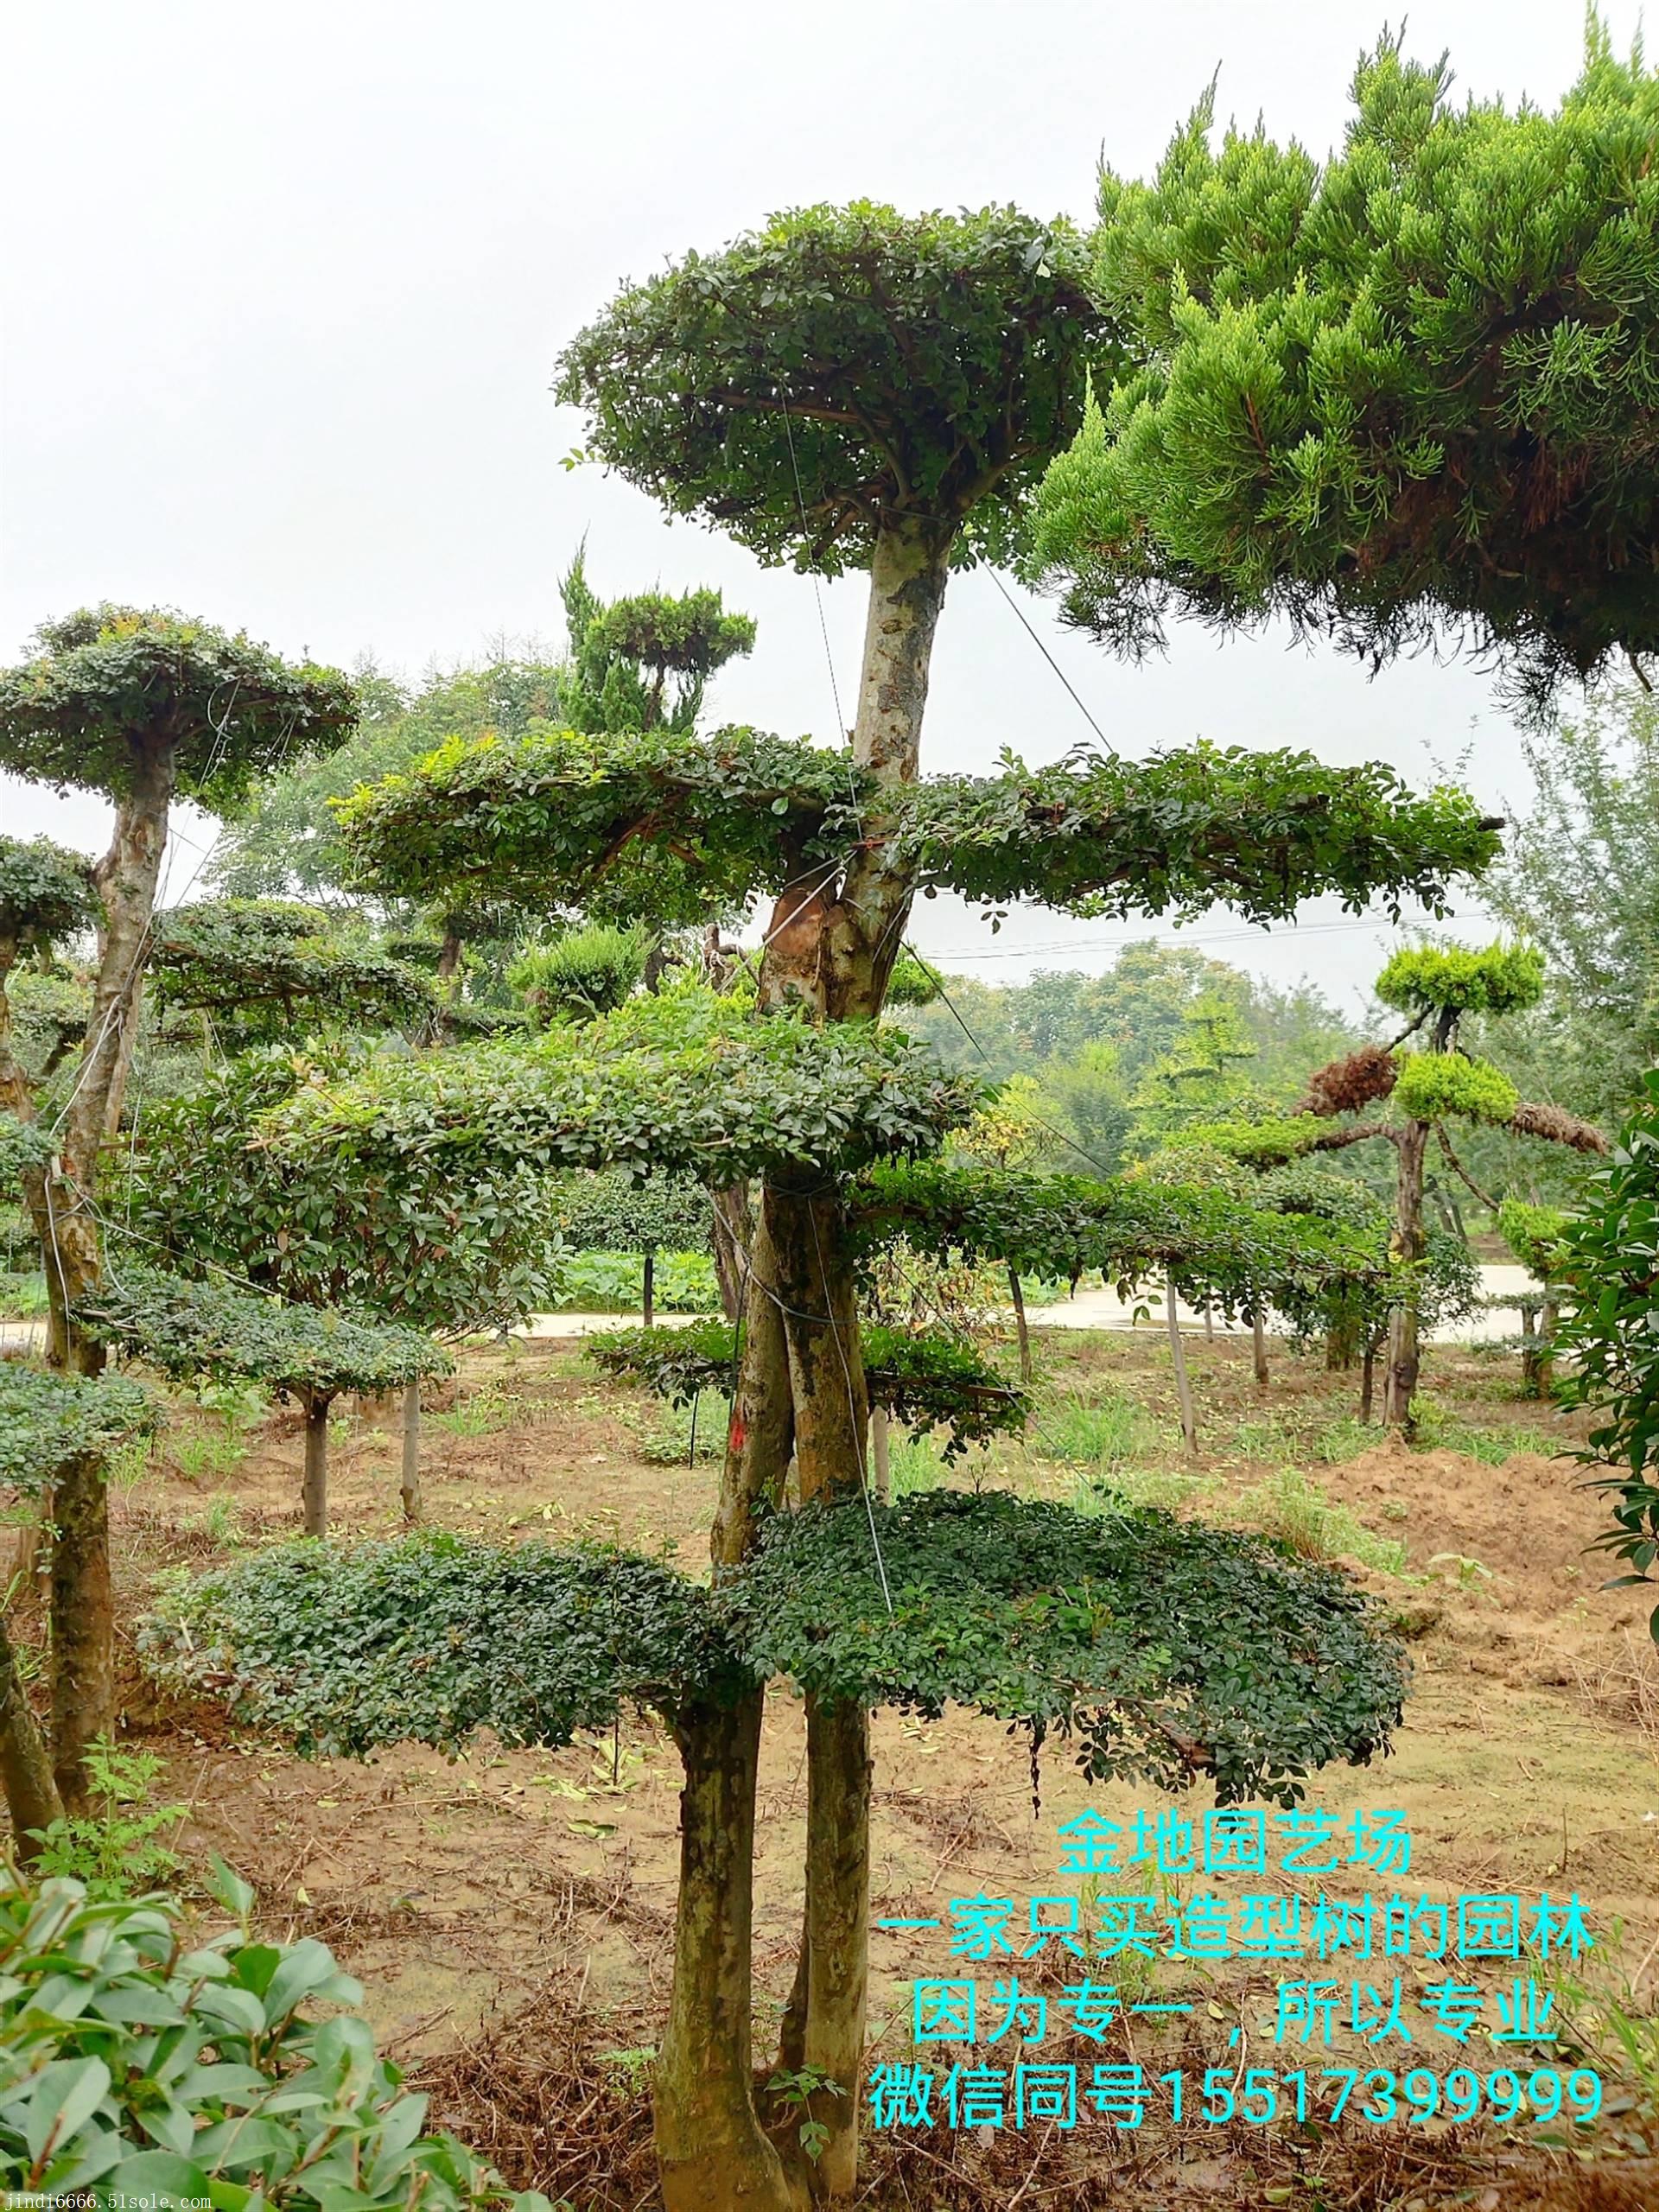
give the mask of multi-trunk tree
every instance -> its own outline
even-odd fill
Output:
[[[20,1172],[26,1204],[41,1249],[49,1303],[48,1357],[53,1367],[94,1377],[104,1365],[103,1344],[80,1327],[76,1314],[104,1269],[100,1201],[105,1149],[118,1132],[138,1028],[140,1001],[172,804],[183,796],[209,805],[232,804],[259,772],[339,740],[354,719],[352,690],[334,671],[288,663],[260,645],[169,613],[102,606],[42,626],[35,658],[0,674],[0,766],[41,785],[92,791],[113,802],[112,843],[90,874],[37,847],[8,848],[0,893],[0,1109],[49,1139]],[[79,1809],[81,1751],[114,1720],[113,1633],[105,1494],[100,1465],[86,1455],[67,1461],[52,1491],[54,1653],[74,1646],[75,1713],[60,1713],[55,1747],[61,1794]],[[48,1094],[11,1050],[6,981],[23,942],[88,921],[97,931],[87,1016],[78,1059],[65,1061]],[[29,890],[29,855],[41,857],[41,880]]]
[[[762,1175],[748,1246],[735,1403],[713,1545],[717,1582],[753,1553],[794,1459],[804,1505],[827,1510],[865,1486],[868,1405],[858,1322],[856,1264],[837,1167],[848,1080],[866,1058],[916,893],[948,887],[991,908],[1018,896],[1105,914],[1196,911],[1222,899],[1260,919],[1287,914],[1313,892],[1443,899],[1449,878],[1488,863],[1493,828],[1455,793],[1414,798],[1385,770],[1327,771],[1309,756],[1192,750],[1132,765],[1109,758],[922,779],[918,749],[932,641],[952,563],[1002,550],[1039,472],[1082,422],[1084,365],[1111,336],[1088,294],[1082,248],[1067,230],[1006,212],[910,219],[867,204],[787,214],[715,257],[694,257],[626,293],[565,354],[559,389],[588,412],[588,449],[678,512],[705,515],[767,560],[869,574],[869,608],[850,744],[835,752],[734,731],[696,741],[658,731],[605,741],[549,734],[512,746],[457,746],[351,803],[347,826],[385,892],[453,878],[566,900],[660,853],[689,861],[711,893],[771,897],[755,1007],[742,1021],[776,1050],[822,1031],[811,1077],[810,1139],[797,1155],[761,1152],[716,1057],[710,1096],[677,1100],[671,1065],[658,1069],[636,1157],[658,1155],[663,1128],[700,1109],[709,1134],[702,1173],[737,1174],[748,1149]],[[676,1986],[657,2077],[657,2127],[671,2205],[784,2205],[793,2186],[756,2113],[750,2064],[747,1868],[761,1704],[757,1691],[677,1726],[687,1767]],[[867,1963],[870,1768],[867,1700],[822,1686],[808,1692],[806,1902],[798,1973],[783,2034],[785,2060],[841,2087],[812,2101],[829,2134],[810,2185],[831,2199],[854,2190]],[[442,1117],[441,1091],[353,1098],[304,1123],[308,1142],[384,1142],[405,1118]],[[551,1058],[505,1104],[510,1118],[574,1079]]]

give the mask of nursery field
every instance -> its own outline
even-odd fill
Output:
[[[1414,1447],[1354,1420],[1355,1378],[1275,1345],[1270,1388],[1255,1388],[1248,1340],[1189,1337],[1201,1452],[1185,1458],[1162,1332],[1043,1332],[1037,1410],[1026,1435],[944,1471],[932,1446],[893,1442],[893,1490],[980,1483],[1086,1506],[1111,1494],[1277,1534],[1306,1555],[1342,1560],[1393,1608],[1412,1645],[1414,1682],[1392,1758],[1369,1770],[1328,1768],[1308,1796],[1338,1815],[1375,1805],[1402,1809],[1415,1840],[1411,1883],[1437,1899],[1465,1891],[1578,1892],[1597,1948],[1555,1994],[1560,2019],[1607,2076],[1607,2113],[1567,2147],[1562,2131],[1392,2125],[1214,2126],[1149,2112],[1145,2126],[877,2134],[860,2202],[883,2207],[1292,2207],[1576,2206],[1624,2212],[1659,2201],[1659,2139],[1618,2047],[1659,2005],[1659,1661],[1632,1593],[1599,1592],[1601,1504],[1554,1454],[1575,1440],[1572,1424],[1516,1395],[1514,1362],[1431,1347]],[[111,1493],[128,1745],[162,1762],[149,1797],[186,1808],[171,1841],[190,1868],[219,1852],[257,1886],[260,1924],[272,1937],[321,1936],[362,1981],[383,2043],[433,2095],[433,2111],[520,2185],[587,2212],[643,2212],[658,2202],[645,2088],[671,1965],[680,1764],[663,1730],[642,1719],[562,1751],[385,1751],[369,1763],[314,1761],[232,1732],[212,1699],[182,1702],[143,1677],[134,1630],[175,1576],[297,1534],[302,1436],[296,1415],[183,1401],[147,1459],[130,1452]],[[703,1400],[694,1464],[689,1416],[597,1373],[575,1342],[551,1336],[473,1351],[427,1398],[423,1485],[429,1524],[496,1539],[612,1540],[704,1564],[724,1408]],[[1060,1891],[1055,1827],[1088,1806],[1119,1821],[1173,1803],[1144,1789],[1086,1788],[1054,1742],[1033,1770],[1025,1738],[954,1710],[938,1721],[877,1715],[872,1911],[878,1919],[940,1917],[952,1898]],[[1162,1960],[1138,1968],[1146,2000],[1192,2006],[1055,2056],[1179,2067],[1319,2064],[1273,2048],[1273,1982]],[[768,1694],[760,1789],[754,1908],[759,2048],[769,2048],[792,1974],[799,1926],[805,1738],[800,1700],[781,1681]],[[335,1408],[330,1517],[345,1538],[393,1535],[399,1526],[396,1414],[342,1397]],[[950,1974],[943,1932],[874,1933],[870,2063],[911,2058],[910,1978]],[[1027,1986],[1058,1986],[1065,1964],[1043,1960]],[[1420,2051],[1390,2064],[1449,2065]]]

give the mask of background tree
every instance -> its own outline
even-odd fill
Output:
[[[353,722],[352,688],[333,670],[289,664],[260,645],[171,613],[102,606],[41,626],[34,658],[0,674],[0,765],[33,781],[95,792],[114,803],[113,841],[93,872],[99,938],[86,1027],[71,1089],[52,1126],[53,1152],[23,1173],[25,1195],[43,1258],[49,1305],[48,1354],[52,1365],[94,1376],[103,1366],[103,1345],[81,1330],[75,1315],[103,1270],[99,1197],[104,1147],[117,1131],[138,1027],[142,987],[172,802],[182,795],[212,807],[229,806],[276,764],[337,742]],[[58,1712],[59,1790],[72,1810],[81,1806],[81,1751],[114,1721],[114,1692],[106,1503],[101,1471],[90,1459],[68,1462],[54,1491],[53,1639],[54,1666],[73,1687],[73,1708]],[[36,1118],[36,1092],[8,1048],[9,1014],[0,1004],[0,1101],[24,1123]],[[0,1002],[14,952],[0,961]]]
[[[156,917],[150,961],[161,1007],[187,1009],[206,1017],[219,1049],[232,1052],[283,1035],[299,1036],[321,1027],[348,1023],[359,1032],[397,1031],[415,1040],[429,1039],[441,1022],[442,1010],[435,987],[418,969],[395,958],[362,935],[348,937],[324,910],[286,900],[232,900],[177,906]]]
[[[1643,1076],[1659,1052],[1659,702],[1643,684],[1599,685],[1572,715],[1562,715],[1522,741],[1522,755],[1535,787],[1532,802],[1516,818],[1502,859],[1483,886],[1483,900],[1510,930],[1540,947],[1548,963],[1545,1000],[1538,1014],[1485,1032],[1483,1043],[1536,1095],[1580,1113],[1612,1130],[1643,1100]]]
[[[1659,256],[1648,177],[1659,85],[1638,54],[1621,63],[1592,16],[1584,73],[1552,115],[1488,100],[1452,105],[1450,68],[1408,64],[1395,37],[1362,60],[1352,86],[1356,111],[1340,152],[1320,166],[1299,146],[1231,130],[1211,148],[1212,96],[1199,102],[1148,185],[1102,172],[1091,283],[1134,352],[1130,372],[1110,383],[1077,446],[1052,468],[1036,516],[1034,568],[1063,592],[1065,617],[1131,652],[1154,645],[1172,613],[1233,628],[1275,614],[1376,662],[1449,631],[1499,660],[1516,690],[1536,708],[1564,677],[1591,677],[1618,655],[1659,650],[1659,615],[1649,581],[1659,547],[1659,496],[1651,459],[1659,413],[1648,337],[1659,306]]]
[[[404,1330],[453,1337],[516,1325],[549,1295],[559,1238],[556,1197],[546,1177],[515,1162],[474,1167],[463,1177],[411,1153],[396,1174],[344,1173],[335,1160],[279,1152],[258,1141],[264,1118],[308,1084],[374,1064],[363,1044],[313,1044],[301,1052],[276,1046],[245,1053],[206,1072],[194,1087],[148,1106],[129,1149],[121,1208],[144,1248],[189,1275],[226,1278],[326,1315],[345,1309]],[[403,1395],[401,1495],[406,1518],[419,1517],[420,1385],[426,1368],[397,1376]]]
[[[178,1382],[249,1381],[298,1402],[304,1414],[303,1528],[307,1536],[323,1537],[327,1532],[328,1416],[335,1397],[346,1389],[378,1394],[452,1371],[451,1358],[423,1332],[346,1312],[287,1305],[276,1298],[238,1290],[224,1281],[181,1279],[149,1267],[124,1266],[91,1293],[82,1309],[84,1325],[97,1342],[118,1345]]]

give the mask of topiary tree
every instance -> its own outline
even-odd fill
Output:
[[[1455,1271],[1433,1267],[1424,1205],[1427,1147],[1435,1140],[1446,1162],[1483,1205],[1496,1210],[1496,1202],[1473,1182],[1452,1144],[1446,1123],[1459,1121],[1553,1141],[1589,1154],[1605,1151],[1605,1139],[1592,1126],[1555,1107],[1524,1103],[1501,1069],[1459,1048],[1459,1024],[1470,1015],[1502,1015],[1536,1004],[1544,989],[1542,957],[1531,949],[1499,944],[1481,949],[1430,947],[1402,950],[1388,962],[1375,987],[1382,1001],[1412,1018],[1389,1048],[1368,1047],[1313,1072],[1300,1111],[1255,1122],[1211,1123],[1188,1132],[1260,1168],[1376,1139],[1392,1145],[1397,1156],[1392,1257],[1402,1277],[1390,1301],[1389,1351],[1382,1417],[1410,1431],[1427,1294],[1443,1313],[1456,1297]],[[1385,1122],[1343,1119],[1386,1098],[1394,1116]],[[1427,1048],[1403,1052],[1407,1040],[1432,1023]]]
[[[1529,1300],[1521,1302],[1522,1393],[1530,1397],[1548,1397],[1553,1389],[1554,1344],[1560,1306],[1560,1276],[1566,1256],[1566,1240],[1572,1217],[1562,1209],[1532,1204],[1510,1195],[1501,1201],[1497,1210],[1497,1228],[1516,1259],[1543,1287],[1543,1294],[1535,1306]]]
[[[24,1195],[42,1252],[49,1306],[48,1355],[54,1366],[95,1376],[104,1362],[100,1343],[79,1331],[74,1314],[103,1272],[99,1205],[103,1148],[118,1128],[139,1020],[139,1003],[171,804],[180,796],[214,808],[233,804],[255,778],[288,759],[338,742],[355,719],[353,690],[335,671],[289,663],[248,639],[168,612],[105,606],[76,613],[37,632],[35,657],[0,674],[0,766],[34,782],[92,791],[114,804],[113,841],[92,873],[99,940],[84,1043],[66,1099],[51,1121],[52,1152],[23,1173]],[[79,1810],[79,1749],[113,1725],[114,1692],[107,1519],[100,1471],[88,1460],[68,1465],[54,1498],[53,1651],[75,1649],[74,1677],[81,1718],[60,1730],[61,1787],[71,1810]],[[0,1104],[26,1122],[36,1119],[40,1097],[10,1048],[5,984],[19,940],[0,952]],[[46,912],[23,927],[48,932],[86,914],[85,882],[54,862]]]
[[[417,1039],[429,1039],[441,1017],[434,987],[416,969],[370,944],[347,941],[321,909],[288,901],[231,899],[174,907],[157,918],[150,963],[162,1008],[182,1007],[207,1016],[224,1047],[232,1050],[318,1026],[349,1021],[356,1029],[397,1029]]]
[[[649,948],[646,931],[637,926],[620,928],[603,923],[568,931],[548,943],[531,945],[520,954],[508,972],[508,981],[541,1022],[586,1018],[613,1010],[641,986]]]
[[[422,1332],[339,1311],[321,1311],[207,1281],[188,1281],[150,1268],[124,1267],[88,1295],[79,1312],[79,1325],[101,1344],[116,1344],[178,1382],[250,1380],[300,1404],[304,1414],[303,1525],[308,1536],[327,1534],[328,1414],[341,1391],[383,1392],[454,1370],[451,1357]]]
[[[655,1262],[659,1251],[709,1251],[714,1220],[709,1192],[696,1180],[657,1176],[644,1179],[613,1171],[567,1179],[556,1191],[554,1204],[558,1235],[565,1249],[638,1253],[642,1258],[642,1321],[647,1331],[654,1327]]]
[[[1008,212],[911,219],[863,203],[785,214],[715,257],[694,257],[626,293],[565,353],[559,390],[587,410],[589,450],[678,512],[704,514],[767,560],[869,570],[870,613],[849,749],[830,753],[737,730],[696,741],[654,732],[604,741],[550,734],[512,746],[454,747],[348,805],[351,834],[383,890],[484,880],[569,902],[663,854],[693,860],[710,895],[772,898],[752,1028],[792,1038],[789,1009],[824,1030],[804,1162],[772,1150],[747,1251],[741,1363],[714,1553],[721,1576],[748,1555],[795,1456],[804,1499],[830,1501],[864,1486],[868,1431],[854,1254],[838,1179],[851,1069],[877,1047],[843,1041],[879,1015],[915,893],[950,887],[993,909],[1018,896],[1102,914],[1198,909],[1222,898],[1260,918],[1287,913],[1313,890],[1442,896],[1448,874],[1486,864],[1491,829],[1460,797],[1413,799],[1382,770],[1329,772],[1308,757],[1195,750],[1132,765],[1112,758],[923,780],[918,747],[931,647],[951,563],[1004,548],[1045,463],[1082,422],[1084,359],[1106,339],[1071,233]],[[787,2187],[753,2103],[746,1854],[761,1713],[757,1697],[687,1732],[677,1980],[658,2075],[658,2124],[670,2204],[780,2203]],[[807,1699],[809,1803],[804,1933],[784,2047],[819,2077],[856,2082],[863,2039],[869,1789],[868,1713],[854,1700]],[[727,1134],[692,1164],[729,1182],[759,1151],[720,1058],[702,1110]],[[812,2107],[830,2132],[813,2186],[837,2197],[855,2188],[856,2099],[819,2094]],[[683,1125],[667,1067],[654,1078],[653,1141]],[[349,1144],[359,1109],[327,1124],[327,1141]]]
[[[1352,86],[1356,112],[1340,151],[1321,166],[1298,145],[1230,129],[1213,149],[1210,94],[1176,135],[1150,185],[1103,172],[1091,276],[1106,313],[1118,319],[1131,360],[1045,484],[1036,518],[1034,567],[1063,592],[1065,616],[1124,650],[1146,651],[1172,613],[1233,628],[1276,615],[1376,663],[1450,630],[1497,662],[1535,707],[1565,677],[1589,678],[1617,656],[1659,651],[1659,616],[1649,581],[1659,544],[1659,495],[1651,460],[1659,412],[1647,351],[1659,284],[1647,173],[1659,111],[1659,82],[1637,51],[1623,64],[1592,16],[1584,73],[1552,114],[1485,99],[1452,105],[1450,67],[1408,63],[1398,35],[1362,59]]]
[[[334,1158],[277,1150],[259,1141],[263,1117],[290,1101],[299,1088],[373,1062],[359,1047],[312,1046],[304,1055],[275,1046],[245,1054],[206,1073],[194,1089],[147,1104],[124,1160],[122,1211],[145,1249],[193,1275],[217,1271],[297,1306],[360,1311],[400,1327],[448,1338],[517,1325],[547,1295],[559,1236],[556,1198],[546,1179],[524,1164],[474,1165],[462,1176],[411,1151],[396,1173],[349,1172]],[[406,1518],[420,1516],[420,1373],[403,1380],[401,1497]]]

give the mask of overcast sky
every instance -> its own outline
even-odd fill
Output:
[[[692,245],[712,249],[778,207],[870,195],[909,208],[1006,202],[1089,219],[1097,156],[1141,175],[1217,67],[1220,110],[1325,151],[1343,130],[1352,64],[1382,22],[1382,0],[1180,0],[1163,8],[1049,0],[841,0],[834,8],[512,0],[19,0],[5,29],[3,384],[0,387],[0,654],[16,658],[37,621],[97,598],[173,605],[346,665],[365,651],[407,672],[479,657],[495,636],[557,635],[556,579],[583,532],[601,592],[713,582],[760,621],[756,654],[723,676],[710,704],[719,718],[832,739],[837,724],[814,589],[592,470],[561,467],[582,427],[547,391],[556,352],[618,284]],[[1470,747],[1467,779],[1486,800],[1524,796],[1515,734],[1478,672],[1418,661],[1372,680],[1334,655],[1183,632],[1164,664],[1134,671],[1058,630],[1043,602],[1027,610],[1111,742],[1127,753],[1192,740],[1308,746],[1332,762],[1380,758],[1419,781]],[[932,766],[988,768],[1002,744],[1046,760],[1090,733],[988,575],[953,580],[939,636],[925,746]],[[1423,58],[1448,48],[1462,87],[1553,105],[1577,72],[1583,34],[1580,0],[1417,0],[1408,45]],[[1184,934],[1281,982],[1306,973],[1354,1007],[1386,938],[1321,905],[1268,935],[1213,916]],[[1015,979],[1033,964],[1103,967],[1128,931],[1030,913],[998,936],[944,899],[918,912],[920,947],[986,978]],[[0,780],[3,829],[99,846],[101,809]],[[851,696],[861,622],[861,579],[823,588],[823,611],[842,699]],[[188,887],[213,826],[187,816],[170,868],[171,896]],[[1629,39],[1637,9],[1615,0],[1614,36]]]

